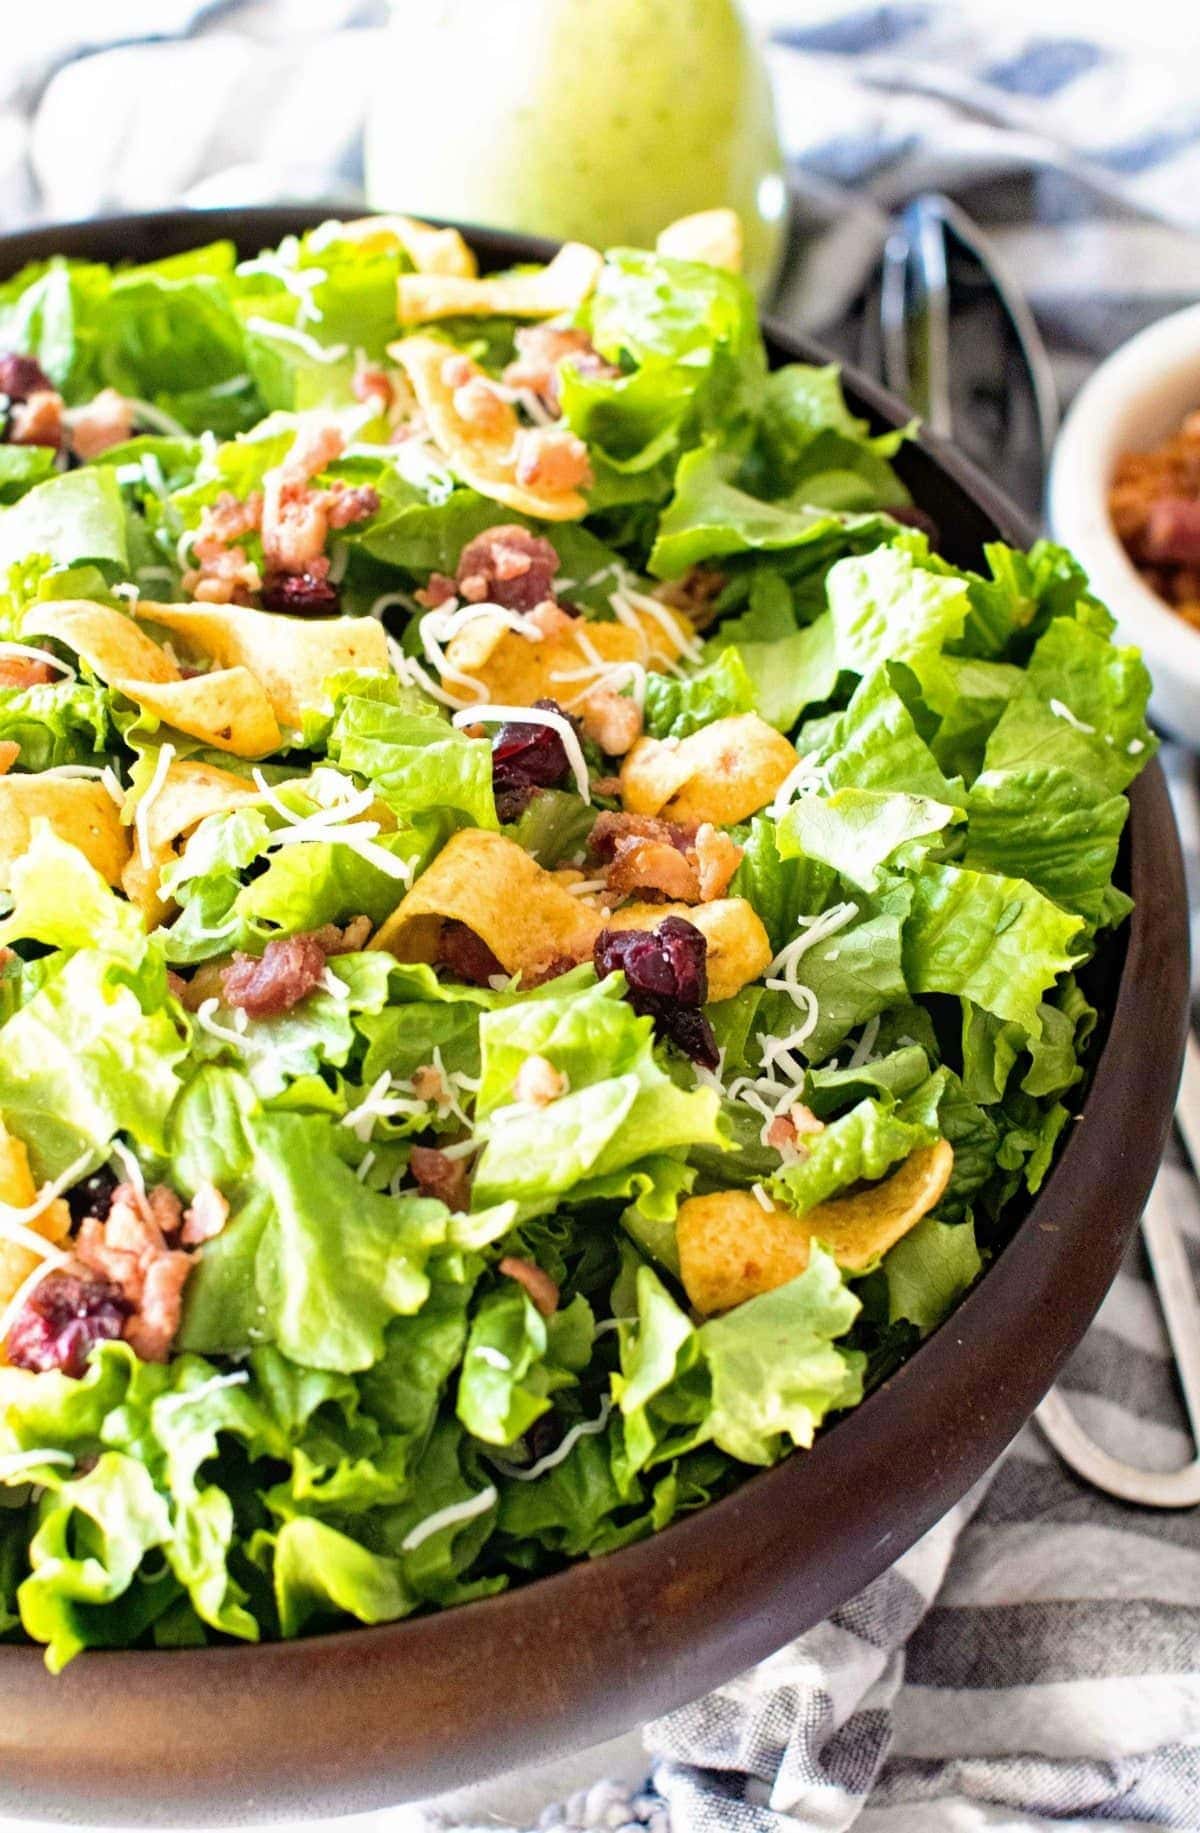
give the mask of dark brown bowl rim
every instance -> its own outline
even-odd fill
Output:
[[[1154,763],[1133,788],[1127,866],[1138,906],[1113,958],[1125,951],[1116,998],[1083,1109],[1045,1187],[977,1288],[897,1373],[807,1452],[748,1479],[735,1493],[634,1546],[446,1613],[290,1642],[184,1651],[91,1652],[52,1680],[35,1648],[0,1646],[0,1802],[9,1813],[117,1824],[219,1824],[368,1809],[422,1796],[608,1737],[719,1685],[825,1615],[880,1573],[980,1477],[1024,1423],[1082,1335],[1115,1274],[1156,1171],[1169,1127],[1187,1020],[1187,910],[1179,846],[1161,768]],[[53,253],[141,259],[226,236],[253,251],[346,210],[336,205],[129,215],[0,237],[0,273]],[[965,515],[985,531],[1024,546],[1032,532],[1004,495],[954,448],[920,430],[908,468],[951,479]],[[466,229],[487,266],[542,257],[551,245],[497,231]],[[885,425],[905,424],[909,410],[865,377],[842,369],[851,403]],[[774,358],[827,361],[820,347],[764,320]],[[572,1662],[569,1681],[553,1668]]]

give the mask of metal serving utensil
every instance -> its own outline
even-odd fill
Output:
[[[1155,1508],[1188,1508],[1200,1504],[1200,1298],[1191,1271],[1181,1230],[1176,1220],[1160,1172],[1142,1218],[1142,1231],[1174,1356],[1197,1455],[1183,1469],[1167,1472],[1146,1470],[1115,1458],[1094,1442],[1082,1428],[1060,1390],[1052,1389],[1037,1410],[1036,1417],[1046,1437],[1066,1463],[1094,1486],[1123,1500]],[[1175,1118],[1194,1171],[1200,1176],[1200,1047],[1192,1035],[1188,1037]]]
[[[932,431],[950,440],[987,469],[1028,510],[1039,514],[1046,472],[1059,421],[1057,395],[1050,360],[1031,312],[996,250],[972,219],[948,197],[931,193],[918,196],[893,223],[884,247],[876,297],[868,303],[862,322],[859,361],[913,406]]]

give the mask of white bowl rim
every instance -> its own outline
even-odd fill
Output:
[[[1193,305],[1152,324],[1122,346],[1089,377],[1068,412],[1053,455],[1047,491],[1047,519],[1054,538],[1071,549],[1088,574],[1094,594],[1106,603],[1151,659],[1160,659],[1200,691],[1200,635],[1144,582],[1112,527],[1107,501],[1112,465],[1121,442],[1113,430],[1135,405],[1176,370],[1195,370],[1196,399],[1181,402],[1178,419],[1200,404],[1200,305]]]

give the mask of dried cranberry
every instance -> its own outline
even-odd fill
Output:
[[[629,1002],[639,1014],[653,1017],[656,1034],[670,1041],[694,1061],[709,1069],[717,1068],[718,1054],[711,1026],[701,1009],[707,997],[706,938],[693,924],[677,916],[667,916],[653,930],[602,930],[596,940],[593,955],[596,973],[602,977],[617,970],[625,973]]]
[[[5,1349],[13,1365],[38,1372],[58,1370],[76,1378],[82,1375],[90,1352],[98,1342],[118,1339],[132,1308],[116,1286],[104,1278],[55,1271],[39,1282],[22,1307],[6,1338]]]
[[[493,786],[499,818],[505,822],[515,821],[523,813],[537,789],[556,786],[564,781],[571,769],[562,736],[551,727],[539,724],[511,722],[500,727],[493,742],[492,755]],[[560,713],[564,710],[551,698],[534,702],[536,708]]]
[[[485,943],[467,924],[451,919],[443,923],[438,944],[438,964],[442,966],[456,979],[482,986],[487,985],[493,976],[504,976],[502,965]]]
[[[0,394],[7,396],[10,401],[24,401],[35,393],[53,391],[54,384],[34,358],[18,353],[5,353],[0,356]]]
[[[265,579],[261,591],[261,601],[263,608],[274,611],[303,615],[326,616],[336,615],[340,610],[340,595],[337,587],[327,579],[318,578],[311,574],[270,573]]]
[[[90,1216],[102,1221],[107,1218],[113,1195],[119,1181],[109,1166],[103,1166],[66,1192],[66,1198],[73,1222],[77,1224]]]

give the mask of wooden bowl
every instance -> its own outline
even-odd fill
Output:
[[[1170,1122],[1187,1016],[1188,950],[1185,893],[1178,842],[1161,770],[1153,764],[1135,785],[1119,875],[1137,900],[1134,916],[1096,961],[1091,985],[1102,1012],[1094,1072],[1076,1124],[1046,1185],[974,1292],[894,1376],[806,1452],[749,1479],[733,1494],[644,1542],[483,1601],[398,1624],[263,1646],[231,1645],[193,1651],[86,1653],[52,1679],[35,1648],[0,1647],[0,1810],[85,1823],[197,1826],[357,1812],[431,1794],[601,1740],[703,1693],[780,1647],[872,1580],[957,1500],[1012,1440],[1085,1332],[1119,1265],[1156,1171]],[[107,260],[156,258],[225,235],[250,254],[333,213],[333,209],[178,212],[118,219],[0,238],[0,273],[57,251]],[[897,461],[917,503],[937,520],[948,558],[976,564],[983,543],[998,536],[1025,545],[1031,532],[989,481],[945,444],[922,432]],[[882,427],[908,420],[904,406],[851,372],[845,377],[850,404]],[[485,266],[538,257],[545,251],[525,238],[471,231]],[[816,346],[768,325],[773,360],[825,360]]]

